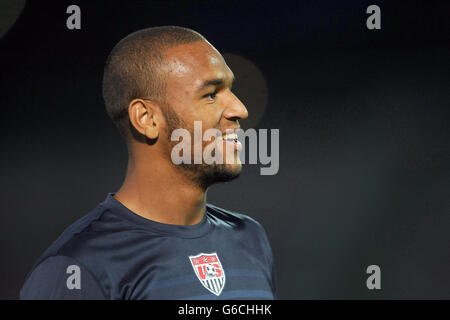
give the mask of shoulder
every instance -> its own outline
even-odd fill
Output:
[[[207,210],[208,216],[212,222],[216,225],[236,229],[241,229],[246,231],[250,231],[261,236],[266,239],[266,234],[264,229],[262,225],[256,220],[248,215],[228,210],[208,203],[207,206]]]
[[[20,298],[23,300],[60,300],[97,299],[101,300],[105,299],[105,295],[95,278],[86,267],[78,261],[70,257],[64,256],[53,256],[48,257],[36,266],[25,282],[20,292]]]
[[[106,273],[103,261],[107,258],[107,254],[116,242],[120,242],[123,237],[121,232],[128,230],[130,226],[119,220],[109,207],[101,203],[65,229],[62,233],[45,251],[34,264],[27,276],[21,294],[22,299],[89,299],[93,292],[95,298],[104,296],[97,281]],[[81,284],[86,290],[68,290],[65,280],[70,276],[69,272],[82,273]]]
[[[207,213],[212,217],[223,222],[233,224],[247,223],[256,226],[262,226],[259,222],[247,215],[233,211],[222,208],[212,204],[208,203],[207,206]]]
[[[74,222],[64,230],[61,234],[47,249],[38,260],[35,265],[36,266],[51,256],[71,256],[70,252],[70,248],[82,242],[80,238],[83,238],[89,235],[92,235],[93,225],[103,218],[103,214],[108,210],[100,204],[95,208],[79,219]]]
[[[44,252],[35,262],[26,278],[26,283],[37,285],[42,281],[48,281],[48,277],[53,277],[58,274],[62,278],[65,274],[68,265],[85,265],[81,268],[90,273],[88,263],[84,264],[84,262],[87,262],[94,251],[88,249],[100,241],[97,240],[103,237],[108,233],[102,232],[98,232],[98,226],[102,220],[105,220],[104,215],[109,209],[100,204],[66,228],[60,235]]]
[[[244,248],[254,256],[260,257],[261,260],[266,267],[270,275],[273,292],[275,292],[274,265],[272,249],[267,235],[262,225],[255,219],[244,214],[231,211],[209,204],[207,204],[208,216],[216,228],[227,231],[226,229],[233,231],[232,240],[239,245],[242,249]],[[228,231],[226,237],[230,237]]]

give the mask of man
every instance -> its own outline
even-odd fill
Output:
[[[117,193],[110,193],[99,206],[69,227],[36,262],[21,291],[21,299],[273,299],[275,292],[272,251],[262,226],[249,217],[228,211],[206,203],[207,190],[213,183],[227,181],[237,177],[242,169],[239,160],[240,144],[232,133],[239,129],[239,121],[248,115],[245,107],[230,90],[234,76],[221,55],[205,38],[193,30],[173,26],[151,28],[138,31],[121,40],[110,53],[104,72],[103,93],[107,111],[127,143],[129,159],[125,181]],[[202,130],[215,129],[224,134],[202,142],[202,150],[211,145],[217,146],[215,157],[223,159],[212,164],[190,163],[174,164],[172,151],[177,142],[170,138],[176,129],[185,129],[194,136],[195,122],[202,124]],[[193,146],[192,157],[199,151]]]

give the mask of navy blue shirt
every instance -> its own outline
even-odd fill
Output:
[[[261,225],[250,217],[232,212],[207,204],[206,213],[200,223],[192,226],[182,226],[159,223],[142,217],[134,213],[119,202],[110,193],[99,206],[67,228],[36,262],[21,291],[21,299],[274,299],[275,292],[272,251],[266,235]]]

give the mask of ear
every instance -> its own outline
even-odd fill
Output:
[[[157,115],[158,105],[154,102],[147,100],[139,99],[135,99],[130,102],[128,110],[129,117],[130,121],[133,126],[138,132],[146,137],[151,140],[158,138],[160,129],[160,124],[159,119]]]

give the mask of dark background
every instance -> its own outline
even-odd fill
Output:
[[[28,1],[16,22],[0,40],[1,179],[0,254],[0,298],[16,299],[27,272],[38,257],[67,226],[101,202],[108,192],[118,191],[125,173],[127,157],[126,149],[104,109],[101,93],[103,62],[116,42],[131,32],[148,26],[177,25],[189,27],[201,33],[221,52],[241,56],[254,67],[230,65],[237,77],[236,92],[259,122],[248,122],[258,128],[280,128],[280,170],[276,176],[260,176],[258,165],[246,165],[240,179],[212,187],[208,193],[208,202],[250,215],[262,223],[272,243],[277,270],[278,297],[284,299],[389,299],[450,298],[450,196],[450,1],[255,1],[77,1]],[[380,5],[382,30],[366,29],[366,8],[372,4]],[[381,267],[381,290],[368,290],[366,269],[371,263]],[[68,30],[66,9],[72,3],[81,7],[81,30]],[[19,2],[1,1],[3,7],[20,6]],[[0,15],[4,20],[8,11],[3,10]],[[257,87],[248,90],[250,82]]]

